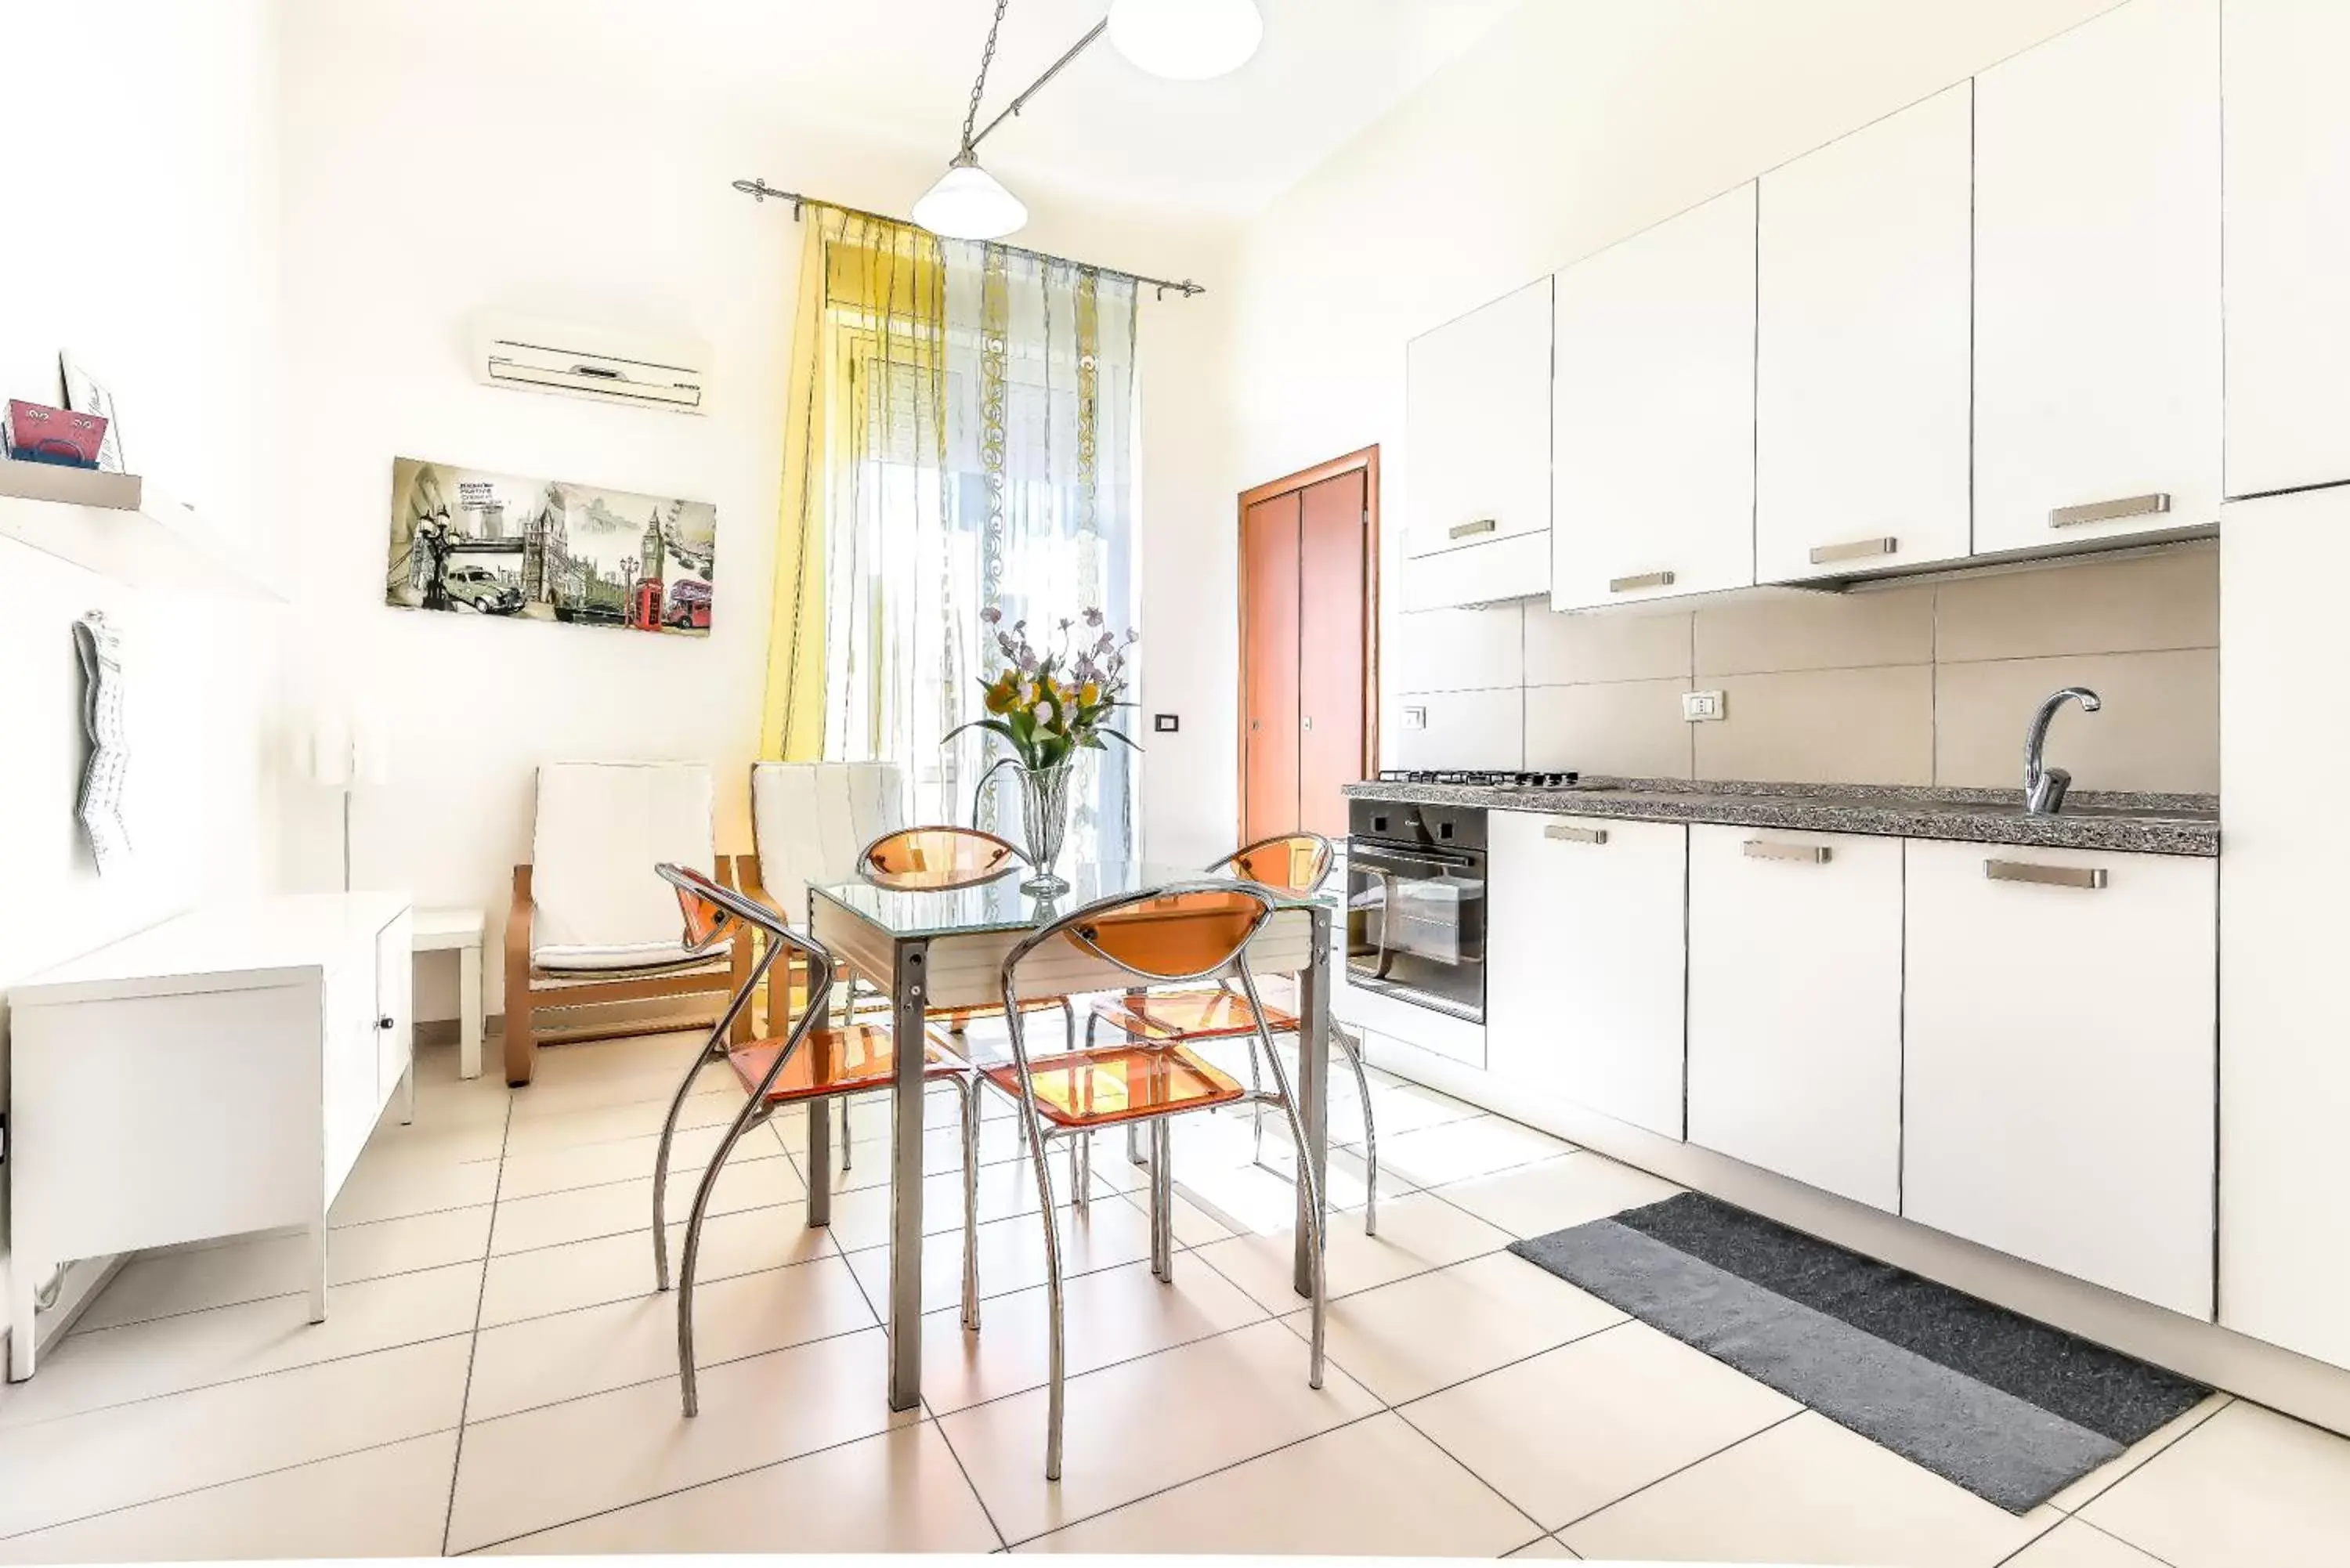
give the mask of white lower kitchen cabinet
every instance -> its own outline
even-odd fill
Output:
[[[1695,825],[1689,831],[1688,1141],[1889,1212],[1899,1208],[1901,1152],[1903,845],[1902,840]]]
[[[1522,1084],[1657,1133],[1679,1139],[1684,1127],[1684,914],[1689,830],[1682,826],[1495,811],[1489,817],[1486,1067],[1496,1080]]]
[[[2217,862],[2210,859],[1907,840],[1903,1214],[1911,1220],[2193,1317],[2210,1320],[2214,1304]]]

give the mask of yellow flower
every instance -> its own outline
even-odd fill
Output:
[[[987,688],[983,702],[990,712],[1001,715],[1010,711],[1015,704],[1015,681],[1009,675],[1003,677]]]
[[[1097,682],[1089,680],[1081,685],[1076,694],[1076,701],[1081,706],[1091,707],[1100,701],[1100,688]]]

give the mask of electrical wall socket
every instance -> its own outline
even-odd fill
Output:
[[[1401,711],[1402,727],[1407,730],[1426,730],[1428,722],[1428,709],[1424,706],[1405,706]]]
[[[1689,691],[1681,695],[1682,711],[1685,721],[1692,722],[1720,721],[1726,718],[1726,695],[1721,691]]]

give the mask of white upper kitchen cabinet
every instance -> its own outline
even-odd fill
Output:
[[[2218,861],[2205,858],[1907,840],[1903,1215],[1924,1224],[2199,1319],[2213,1316]]]
[[[1553,606],[1575,610],[1750,587],[1754,583],[1753,520],[1755,269],[1755,188],[1751,182],[1597,253],[1555,274],[1556,370],[1553,397]]]
[[[1700,825],[1689,828],[1688,1141],[1889,1212],[1898,1211],[1901,1146],[1903,846],[1898,840]]]
[[[2333,0],[2227,0],[2222,9],[2226,281],[2226,489],[2245,495],[2350,481],[2350,202],[2344,201],[2343,172],[2350,164],[2350,93],[2344,90],[2343,62],[2350,57],[2350,7]]]
[[[1683,1132],[1684,992],[1684,903],[1688,829],[1679,825],[1557,816],[1495,810],[1488,820],[1486,1064],[1492,1076],[1677,1139]]]
[[[2110,537],[2217,527],[2221,443],[2220,147],[2218,0],[2135,0],[1981,73],[1975,84],[1975,552],[2056,551]]]
[[[1547,277],[1413,340],[1407,348],[1406,378],[1408,455],[1404,555],[1411,563],[1402,584],[1407,607],[1417,608],[1540,595],[1549,587],[1549,458],[1552,338],[1551,282]]]
[[[1964,557],[1970,548],[1972,88],[1964,82],[1763,175],[1759,191],[1755,571],[1763,583],[1843,576]]]

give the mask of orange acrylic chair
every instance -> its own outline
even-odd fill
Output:
[[[1103,1127],[1147,1127],[1152,1145],[1149,1214],[1153,1275],[1171,1282],[1173,1246],[1170,1120],[1176,1116],[1252,1100],[1275,1105],[1287,1115],[1298,1150],[1307,1147],[1304,1127],[1285,1067],[1264,1033],[1247,946],[1275,911],[1275,898],[1263,888],[1226,879],[1200,879],[1101,899],[1071,911],[1019,940],[1002,962],[1000,984],[1013,1060],[979,1070],[980,1081],[1016,1100],[1039,1194],[1045,1241],[1049,1313],[1049,1378],[1046,1479],[1060,1480],[1063,1450],[1065,1352],[1059,1238],[1045,1139],[1055,1136],[1083,1140]],[[1047,958],[1100,960],[1149,986],[1231,978],[1249,1002],[1277,1087],[1274,1095],[1253,1094],[1179,1042],[1139,1041],[1032,1058],[1024,1034],[1027,1006],[1018,990],[1022,963],[1041,951]],[[1309,1383],[1323,1386],[1326,1303],[1321,1189],[1309,1160],[1297,1163],[1306,1190],[1307,1243],[1313,1260]]]
[[[1286,1033],[1304,1039],[1298,1016],[1277,1007],[1262,1010],[1226,978],[1217,985],[1169,992],[1133,992],[1097,1004],[1087,1021],[1087,1045],[1093,1045],[1097,1025],[1107,1023],[1133,1041],[1170,1044],[1248,1038],[1252,1092],[1262,1088],[1256,1038]],[[1232,877],[1295,897],[1317,892],[1334,867],[1335,851],[1327,837],[1302,830],[1250,844],[1207,868],[1210,874]],[[1378,1156],[1373,1112],[1360,1042],[1351,1032],[1334,1023],[1331,1032],[1355,1075],[1365,1132],[1366,1233],[1376,1235]],[[1254,1118],[1255,1158],[1262,1159],[1263,1104],[1257,1104]],[[1128,1158],[1142,1163],[1132,1130],[1128,1135]]]
[[[773,909],[686,867],[662,863],[655,870],[675,888],[684,921],[684,943],[691,951],[712,948],[747,928],[764,936],[762,955],[711,1034],[700,1046],[671,1104],[659,1138],[653,1189],[652,1233],[658,1289],[671,1289],[665,1206],[669,1158],[680,1112],[702,1068],[722,1061],[729,1064],[747,1098],[712,1154],[697,1188],[687,1221],[679,1268],[679,1358],[684,1415],[695,1416],[698,1406],[693,1344],[692,1298],[702,1231],[712,1195],[725,1161],[742,1137],[785,1106],[806,1104],[817,1115],[826,1100],[889,1088],[894,1081],[896,1043],[885,1025],[824,1026],[835,965],[823,946],[793,931]],[[963,1324],[978,1328],[976,1252],[977,1096],[972,1071],[941,1039],[925,1037],[926,1077],[953,1084],[960,1096],[964,1208]],[[728,1033],[770,968],[786,952],[800,959],[809,981],[800,1016],[784,1037],[733,1044]]]

